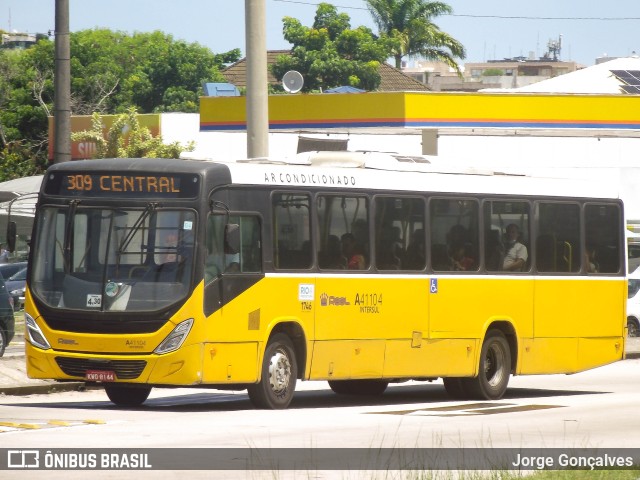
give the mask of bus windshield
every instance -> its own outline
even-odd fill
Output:
[[[35,252],[30,286],[35,297],[49,306],[84,311],[152,311],[164,308],[186,297],[190,290],[193,264],[195,214],[192,210],[160,209],[154,202],[141,209],[81,207],[72,202],[68,207],[43,207],[40,211],[37,225]]]

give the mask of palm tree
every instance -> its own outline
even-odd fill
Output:
[[[400,68],[403,56],[414,57],[419,56],[431,60],[441,60],[453,68],[460,74],[460,68],[454,58],[464,59],[466,55],[464,46],[457,40],[439,28],[431,19],[440,15],[452,13],[452,8],[445,3],[422,0],[365,0],[369,10],[379,30],[380,35],[384,35],[392,39],[395,46],[392,52],[396,68]]]

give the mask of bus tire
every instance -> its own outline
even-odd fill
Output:
[[[381,395],[386,389],[389,382],[378,380],[365,379],[361,380],[343,380],[327,381],[333,393],[349,395]]]
[[[297,366],[294,349],[290,338],[283,334],[276,334],[270,340],[265,350],[260,381],[248,387],[248,395],[255,407],[266,409],[284,409],[288,407],[294,395],[297,378]]]
[[[147,399],[151,391],[152,387],[144,386],[135,386],[105,385],[105,391],[111,402],[118,406],[129,407],[134,407],[142,405]]]
[[[637,337],[639,332],[638,321],[635,319],[630,317],[627,321],[628,335],[628,337]]]
[[[477,377],[462,379],[463,388],[471,397],[476,399],[495,400],[501,399],[507,388],[511,371],[511,352],[505,335],[499,330],[495,329],[488,331],[481,350],[479,365],[479,373]]]

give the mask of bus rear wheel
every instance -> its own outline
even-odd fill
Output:
[[[462,388],[472,398],[478,399],[495,400],[502,398],[507,388],[511,371],[511,354],[507,340],[504,334],[499,330],[493,330],[488,331],[481,350],[479,366],[479,375],[474,378],[466,378],[462,379]]]
[[[386,389],[389,382],[381,380],[374,380],[365,379],[361,380],[342,380],[328,381],[329,386],[333,392],[338,394],[359,395],[381,395]]]
[[[260,383],[248,386],[248,394],[251,401],[257,408],[270,409],[283,409],[288,407],[294,395],[297,378],[297,364],[292,343],[288,336],[281,334],[276,334],[270,339],[264,354]]]
[[[639,329],[638,325],[637,320],[633,319],[634,318],[629,318],[627,322],[628,332],[628,337],[638,337],[639,335]]]
[[[131,407],[139,406],[147,400],[152,388],[145,386],[134,386],[105,385],[105,391],[111,402],[118,406]]]

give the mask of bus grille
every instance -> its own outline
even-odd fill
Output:
[[[56,361],[58,365],[65,374],[72,376],[85,377],[87,370],[91,370],[114,371],[118,379],[134,379],[138,378],[144,369],[147,362],[143,360],[97,360],[74,358],[56,357]]]

